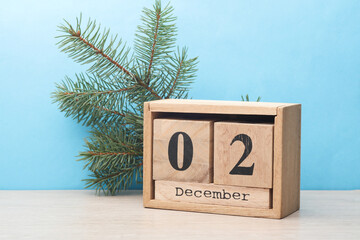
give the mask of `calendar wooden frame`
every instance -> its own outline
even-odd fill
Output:
[[[143,164],[143,207],[209,213],[270,218],[280,219],[289,215],[299,209],[300,205],[300,163],[301,117],[301,104],[275,103],[253,102],[218,101],[204,100],[183,100],[167,99],[148,102],[144,102],[144,141]],[[166,201],[154,199],[154,181],[152,176],[153,136],[153,120],[164,113],[220,114],[226,116],[233,115],[270,116],[274,116],[273,184],[272,193],[272,208],[268,209],[262,209],[194,203]]]

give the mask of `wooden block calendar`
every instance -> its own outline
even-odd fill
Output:
[[[298,210],[300,205],[300,144],[301,122],[301,104],[244,102],[166,99],[144,103],[144,170],[143,201],[145,207],[210,213],[271,218],[282,218]]]

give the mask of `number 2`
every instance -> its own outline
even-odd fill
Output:
[[[250,153],[252,150],[252,141],[250,137],[248,135],[244,134],[240,134],[236,136],[235,136],[230,145],[237,141],[240,141],[244,143],[245,149],[240,159],[233,169],[229,172],[229,174],[234,175],[253,175],[254,166],[254,162],[251,167],[241,167],[240,165],[246,158]]]

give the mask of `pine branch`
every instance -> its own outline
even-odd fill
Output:
[[[88,150],[79,154],[82,158],[79,160],[86,160],[85,168],[87,168],[92,171],[99,170],[104,170],[110,166],[112,167],[120,166],[127,167],[131,165],[139,163],[139,158],[142,154],[142,133],[138,134],[130,130],[132,129],[123,128],[109,127],[105,125],[100,125],[99,128],[95,128],[91,133],[91,136],[86,143]]]
[[[250,99],[248,94],[246,94],[245,99],[243,95],[241,95],[242,102],[243,101],[248,101],[249,103]],[[256,102],[260,102],[261,98],[259,95],[256,101]]]
[[[177,52],[174,56],[169,59],[168,65],[172,67],[169,71],[173,73],[169,75],[174,75],[173,79],[171,79],[167,96],[164,98],[169,98],[174,95],[178,95],[182,92],[188,92],[189,88],[196,76],[198,60],[197,62],[197,57],[195,58],[187,59],[187,50],[185,46],[180,53],[179,47]]]
[[[162,99],[162,97],[158,95],[159,94],[155,92],[153,88],[152,88],[147,84],[146,84],[141,80],[139,78],[138,82],[141,86],[147,90],[154,96],[159,99]]]
[[[125,88],[113,90],[101,91],[96,90],[89,92],[79,92],[81,93],[73,92],[64,92],[60,94],[69,95],[74,95],[78,96],[83,95],[93,95],[108,94],[121,93],[119,92],[127,91],[132,89],[132,87],[128,87],[130,88]]]
[[[122,71],[129,76],[133,78],[133,75],[122,66],[107,55],[101,50],[96,47],[92,44],[90,43],[80,35],[80,31],[79,31],[75,33],[74,31],[70,30],[69,29],[69,32],[72,36],[77,37],[78,37],[81,41],[92,49],[93,49],[95,53],[99,54],[103,57],[107,59],[107,60],[118,68]]]
[[[128,86],[117,82],[113,83],[110,83],[97,75],[79,74],[76,77],[77,81],[74,81],[68,77],[65,77],[65,81],[57,85],[57,90],[52,94],[53,100],[59,104],[59,109],[64,112],[66,117],[70,116],[87,126],[94,125],[104,121],[121,123],[124,116],[125,116],[124,111],[127,107],[126,94],[133,89],[133,86]]]
[[[134,180],[137,182],[142,179],[142,163],[129,168],[124,168],[118,169],[113,172],[105,171],[97,171],[90,175],[91,179],[84,179],[86,182],[86,188],[95,188],[98,194],[102,191],[105,195],[113,195],[117,192],[121,190],[125,190],[129,188]]]
[[[116,44],[115,44],[117,36],[111,38],[110,42],[106,47],[106,42],[108,41],[110,30],[104,29],[102,36],[99,32],[101,26],[97,27],[96,22],[89,20],[88,25],[83,34],[86,38],[81,35],[81,24],[82,18],[80,14],[80,18],[77,19],[77,24],[75,29],[66,21],[65,21],[67,25],[63,25],[59,26],[59,30],[68,34],[66,35],[57,36],[63,39],[58,42],[59,48],[60,48],[77,62],[84,64],[94,63],[89,69],[89,72],[95,73],[101,77],[105,77],[112,75],[120,74],[119,80],[129,82],[134,81],[147,90],[158,99],[162,98],[150,87],[139,78],[128,70],[129,64],[127,59],[129,54],[130,49],[124,44],[123,45],[121,40]],[[99,44],[99,48],[95,46]]]
[[[109,41],[110,30],[104,29],[102,35],[100,26],[97,26],[96,21],[92,21],[89,19],[86,29],[82,32],[81,27],[82,15],[78,18],[75,30],[72,25],[65,21],[66,25],[59,26],[59,31],[64,32],[65,35],[58,36],[61,40],[57,43],[62,52],[66,53],[77,62],[84,64],[92,64],[88,71],[92,73],[97,73],[97,75],[104,77],[111,75],[115,75],[119,74],[125,78],[127,77],[134,78],[133,74],[126,69],[129,63],[128,57],[130,49],[126,47],[126,44],[123,44],[121,39],[117,41],[117,34],[115,37],[111,36]]]
[[[103,190],[107,194],[114,194],[114,192],[128,187],[132,181],[134,171],[139,173],[142,165],[142,144],[139,138],[141,139],[142,135],[136,137],[132,131],[127,132],[125,129],[119,129],[115,127],[111,127],[101,126],[100,128],[94,129],[91,133],[90,141],[86,143],[89,150],[80,154],[82,158],[78,160],[86,161],[84,168],[86,168],[93,172],[93,178],[86,180],[88,188],[94,186],[99,190]]]
[[[171,52],[175,45],[177,29],[174,22],[177,19],[172,15],[173,9],[168,3],[163,9],[160,1],[156,1],[153,10],[145,8],[143,11],[144,16],[142,18],[143,24],[138,27],[135,40],[135,55],[147,69],[144,82],[149,83],[153,72],[162,68],[166,59]]]
[[[134,153],[128,152],[94,152],[90,151],[86,153],[92,156],[100,156],[113,155],[117,156],[118,155],[134,155]]]
[[[172,14],[173,9],[169,4],[162,8],[160,1],[156,0],[153,9],[144,9],[143,23],[138,29],[135,38],[134,54],[130,55],[130,49],[123,43],[121,39],[117,40],[117,35],[113,37],[108,29],[101,29],[95,21],[89,20],[84,31],[81,27],[81,14],[74,27],[67,22],[59,27],[62,34],[58,43],[59,48],[78,63],[85,64],[91,64],[86,74],[77,74],[75,81],[68,77],[61,83],[56,86],[56,90],[52,95],[60,110],[64,112],[66,117],[70,116],[82,123],[93,128],[91,135],[86,143],[86,150],[80,153],[80,160],[84,161],[84,167],[92,172],[89,179],[86,179],[86,186],[108,194],[114,194],[118,191],[128,188],[134,180],[139,181],[142,177],[143,131],[143,102],[166,98],[187,98],[189,87],[195,77],[197,58],[188,58],[186,48],[174,52],[176,33],[175,18]]]
[[[159,28],[160,19],[161,13],[160,8],[156,13],[156,24],[154,32],[153,45],[152,44],[151,55],[148,70],[148,72],[146,78],[147,79],[149,78],[152,65],[154,57],[158,34]]]
[[[126,115],[123,113],[121,113],[117,111],[108,109],[108,108],[97,106],[94,107],[96,108],[106,112],[117,115],[124,117]]]
[[[132,103],[136,105],[139,107],[143,105],[143,102],[161,99],[163,99],[163,94],[156,87],[153,83],[148,84],[146,83],[142,80],[144,75],[143,69],[139,68],[133,68],[133,70],[137,80],[134,88],[130,91],[128,97],[132,99]],[[153,80],[156,76],[152,76]]]

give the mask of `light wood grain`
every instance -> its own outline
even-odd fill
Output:
[[[228,114],[240,114],[263,115],[277,115],[277,108],[281,106],[289,106],[293,104],[279,103],[253,102],[231,101],[200,100],[178,99],[167,99],[163,100],[152,101],[150,107],[150,111],[155,112],[172,112],[195,113]]]
[[[155,119],[153,123],[154,130],[153,135],[153,180],[167,180],[191,182],[209,183],[212,182],[213,176],[213,121],[207,121],[181,120],[171,119]],[[190,139],[192,148],[191,155],[192,160],[190,166],[186,169],[181,171],[174,168],[170,163],[168,152],[170,140],[174,134],[180,132],[186,134]],[[180,135],[176,138],[178,142],[177,147],[177,167],[182,168],[184,156],[184,135]]]
[[[225,122],[216,122],[214,126],[214,184],[231,185],[249,187],[272,188],[273,156],[273,124],[252,124]],[[239,160],[245,150],[245,144],[240,141],[231,142],[238,134],[245,134],[250,137],[252,149],[250,153],[240,165],[242,167],[251,167],[253,164],[253,170],[252,175],[244,175],[230,174],[233,168],[238,165]]]
[[[0,191],[0,239],[9,240],[17,239],[54,240],[74,239],[78,240],[107,239],[134,239],[138,240],[147,239],[205,239],[209,240],[213,239],[232,240],[236,239],[287,240],[291,239],[318,240],[337,239],[356,240],[360,239],[360,191],[301,191],[301,210],[282,220],[278,220],[186,212],[142,208],[142,191],[131,191],[112,197],[96,196],[93,191]]]
[[[274,175],[273,198],[273,208],[279,213],[281,218],[287,216],[300,208],[300,159],[301,137],[301,104],[278,108],[278,113],[275,119],[274,140]]]
[[[256,188],[238,187],[222,185],[198,183],[192,183],[168,181],[155,181],[155,199],[161,200],[183,202],[214,204],[225,206],[237,206],[253,208],[263,208],[267,209],[271,207],[270,193],[270,189],[260,188]]]
[[[154,187],[152,178],[153,178],[152,174],[153,170],[152,166],[153,164],[152,158],[153,150],[153,120],[157,117],[157,113],[151,112],[150,109],[150,103],[146,102],[144,104],[144,122],[143,126],[144,130],[143,155],[143,160],[144,158],[143,165],[143,189],[144,193],[143,204],[146,205],[149,200],[154,198]]]

